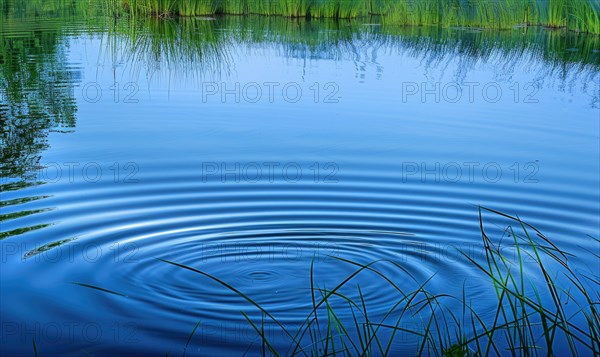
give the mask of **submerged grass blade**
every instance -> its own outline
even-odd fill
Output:
[[[38,357],[38,352],[35,340],[35,338],[32,338],[32,343],[34,352],[34,356],[37,357]]]
[[[261,338],[262,343],[267,346],[273,355],[278,357],[279,355],[275,349],[267,339],[264,332],[264,326],[259,329],[253,321],[249,318],[247,314],[242,311],[241,313],[248,322]],[[264,357],[266,351],[262,351]]]
[[[160,258],[156,258],[157,260],[188,270],[209,278],[225,287],[238,295],[256,307],[261,311],[280,327],[284,333],[295,341],[295,339],[279,321],[271,314],[260,305],[248,296],[239,290],[229,284],[218,278],[212,275],[199,270],[192,267],[174,262]]]
[[[124,297],[128,297],[127,295],[117,292],[111,290],[96,286],[88,284],[76,282],[71,282],[71,284],[77,285],[93,289],[116,295]]]
[[[201,322],[202,321],[198,321],[198,322],[193,329],[190,334],[186,342],[186,344],[184,348],[183,357],[185,357],[187,350],[192,338],[194,335],[198,327],[200,326]]]

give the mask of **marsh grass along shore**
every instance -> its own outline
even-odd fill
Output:
[[[270,15],[278,15],[290,17],[325,18],[337,18],[342,19],[375,16],[379,16],[387,23],[401,25],[416,25],[467,26],[487,28],[507,29],[516,26],[544,26],[554,28],[565,28],[573,31],[600,34],[600,3],[593,0],[267,0],[263,1],[259,0],[104,0],[107,7],[116,15],[126,12],[163,17],[180,16],[200,16],[220,14],[245,15],[249,14]]]

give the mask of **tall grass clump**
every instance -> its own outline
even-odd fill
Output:
[[[276,15],[291,17],[336,18],[354,18],[380,15],[388,24],[407,25],[467,26],[487,28],[507,29],[517,26],[545,26],[555,28],[564,28],[575,31],[600,34],[600,2],[595,0],[416,0],[258,0],[103,0],[107,7],[112,9],[106,13],[114,15],[119,14],[124,10],[143,13],[161,17],[177,15],[182,16],[193,16],[223,14],[245,15],[249,14]]]
[[[600,278],[595,270],[588,272],[577,264],[577,257],[563,250],[537,229],[519,218],[481,207],[479,214],[482,254],[480,258],[461,252],[465,260],[487,285],[494,306],[491,310],[472,303],[468,291],[464,288],[458,297],[443,291],[433,291],[427,287],[435,277],[420,281],[403,265],[394,261],[379,261],[363,264],[340,257],[335,259],[354,269],[346,278],[331,286],[319,286],[312,261],[309,272],[310,284],[306,298],[310,308],[305,318],[294,327],[286,325],[252,298],[220,278],[193,267],[166,260],[159,260],[218,283],[245,301],[260,314],[260,321],[243,311],[243,316],[262,343],[262,353],[276,355],[397,355],[397,348],[408,349],[410,355],[461,356],[480,355],[546,356],[555,355],[600,355]],[[370,278],[378,280],[382,286],[387,285],[398,293],[389,297],[389,306],[375,314],[366,294],[354,281],[362,274],[371,274]],[[493,220],[507,222],[501,237],[491,238],[483,220],[485,214],[491,214]],[[265,334],[265,323],[280,329],[282,338],[271,340]],[[395,275],[383,274],[380,267],[384,264],[395,269]],[[599,243],[597,238],[587,237]]]
[[[219,6],[218,0],[179,0],[178,7],[179,15],[184,16],[189,16],[210,15],[214,14],[217,10]]]
[[[567,12],[569,14],[567,27],[576,29],[582,32],[600,34],[600,1],[590,1],[592,2],[572,0],[569,4]]]
[[[123,7],[128,11],[132,13],[138,13],[145,15],[160,17],[165,17],[174,15],[179,12],[178,0],[123,0]],[[107,0],[112,2],[116,0]]]
[[[283,11],[283,16],[300,17],[304,17],[308,15],[311,2],[311,0],[287,0],[283,2],[284,13]]]
[[[371,13],[371,9],[370,2],[362,0],[312,0],[309,9],[310,16],[316,18],[355,18],[370,15]]]

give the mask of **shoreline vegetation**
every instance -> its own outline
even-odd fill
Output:
[[[461,297],[442,292],[432,292],[428,286],[434,276],[422,281],[413,276],[401,263],[384,260],[364,264],[338,257],[339,263],[353,266],[355,270],[335,286],[321,286],[313,269],[314,259],[310,266],[310,284],[306,298],[310,307],[305,319],[292,326],[283,322],[250,296],[218,277],[194,267],[157,257],[158,261],[189,271],[191,284],[200,281],[211,281],[221,285],[223,289],[247,304],[240,312],[259,339],[255,346],[265,355],[346,356],[396,355],[395,348],[413,350],[412,355],[458,356],[509,355],[515,356],[600,355],[600,276],[590,267],[579,266],[577,257],[563,250],[536,228],[517,217],[487,208],[479,207],[479,218],[483,255],[482,259],[476,259],[459,249],[460,254],[481,274],[481,283],[489,286],[493,307],[486,309],[478,308],[463,286]],[[397,297],[390,296],[390,306],[375,314],[364,291],[355,279],[366,274],[397,291]],[[492,237],[489,233],[483,215],[490,215],[495,224],[501,219],[500,237]],[[126,298],[126,294],[83,283],[73,283],[86,288]],[[203,321],[198,321],[187,338],[183,353],[200,337],[194,335]],[[385,263],[398,270],[394,277],[383,274],[381,268]],[[275,341],[265,332],[277,329],[284,340]],[[600,245],[598,237],[588,237]],[[406,277],[400,285],[397,279],[401,276]],[[588,252],[600,258],[595,251]]]
[[[600,34],[600,3],[595,0],[104,0],[104,5],[111,16],[120,16],[125,14],[160,17],[160,18],[223,15],[251,15],[282,16],[296,18],[327,18],[344,19],[377,17],[386,24],[401,25],[436,25],[444,27],[471,27],[497,29],[505,29],[528,26],[540,26],[594,34]]]

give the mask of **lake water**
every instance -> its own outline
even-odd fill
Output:
[[[300,324],[312,308],[310,272],[313,263],[315,285],[330,290],[358,268],[338,258],[365,264],[377,260],[393,260],[421,282],[434,275],[427,289],[460,296],[464,288],[479,309],[494,314],[494,297],[476,270],[456,249],[477,260],[482,258],[479,205],[519,216],[580,259],[581,269],[598,270],[597,252],[600,220],[600,38],[592,36],[531,28],[506,31],[383,26],[377,19],[335,22],[256,17],[229,17],[170,20],[106,21],[103,17],[53,11],[41,17],[24,11],[2,15],[0,65],[2,134],[1,277],[2,350],[9,355],[33,354],[32,338],[41,356],[124,353],[170,355],[261,354],[262,342],[241,311],[260,325],[262,312],[235,293],[211,279],[160,260],[184,264],[223,280],[260,304],[286,326]],[[375,320],[384,317],[397,292],[374,274],[362,274],[343,293],[359,300],[358,284]],[[490,235],[501,237],[507,224],[506,218],[484,211],[483,218]],[[274,345],[285,352],[290,340],[267,318],[264,327]],[[378,269],[400,286],[413,284],[407,276],[383,262]],[[409,337],[394,344],[392,352],[415,351]],[[121,296],[71,283],[88,284],[125,295]],[[339,317],[347,320],[353,317],[344,309]]]

